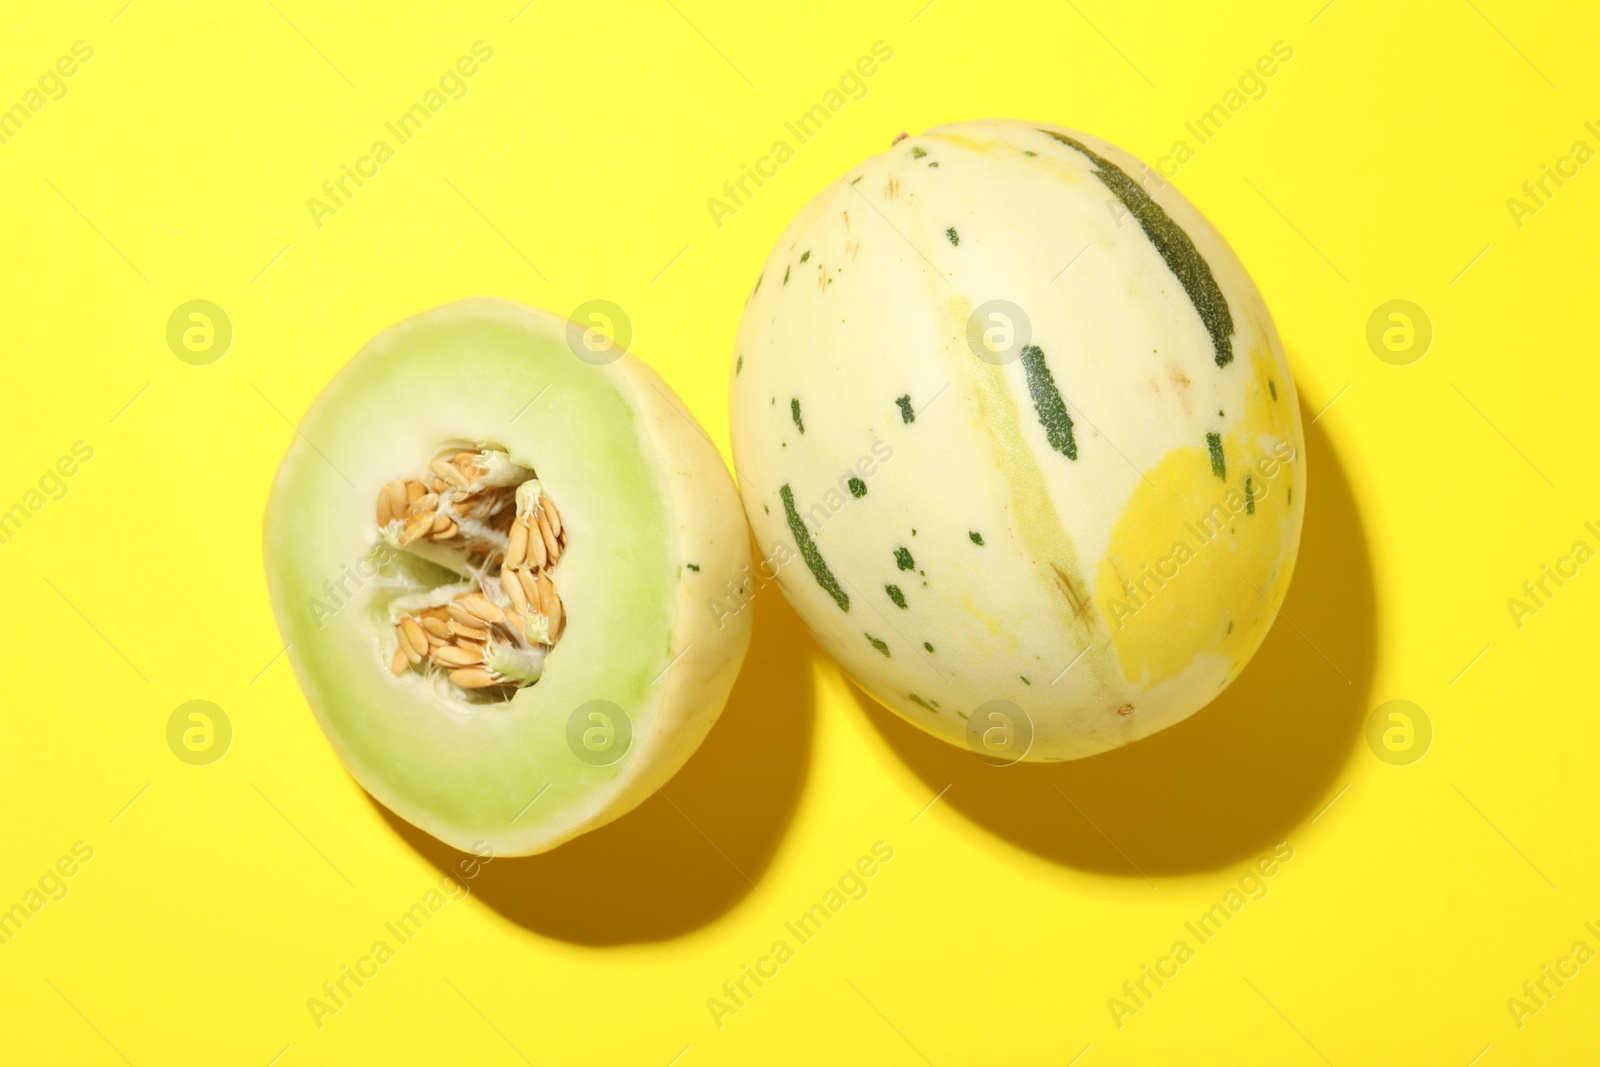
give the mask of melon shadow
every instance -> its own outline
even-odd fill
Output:
[[[593,947],[673,939],[710,923],[739,903],[766,871],[797,806],[809,765],[813,728],[812,643],[806,630],[775,588],[745,609],[757,612],[751,647],[721,718],[681,770],[638,807],[613,822],[538,856],[494,858],[469,885],[472,895],[507,918],[540,935]],[[463,854],[409,824],[369,797],[396,833],[442,871],[454,871]]]
[[[999,838],[1067,867],[1134,878],[1214,870],[1240,863],[1291,835],[1345,784],[1338,777],[1362,731],[1369,705],[1376,653],[1376,605],[1371,563],[1354,492],[1326,431],[1315,425],[1306,428],[1307,476],[1305,521],[1298,560],[1282,612],[1255,656],[1226,692],[1187,720],[1123,748],[1073,762],[995,767],[904,722],[859,689],[853,690],[869,719],[932,794],[949,786],[941,802]]]

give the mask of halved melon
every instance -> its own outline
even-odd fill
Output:
[[[305,416],[278,473],[265,516],[265,564],[275,613],[307,700],[346,768],[384,806],[452,846],[518,856],[542,852],[626,813],[679,769],[719,716],[748,645],[751,612],[708,612],[707,603],[749,575],[749,534],[732,481],[718,453],[683,404],[649,367],[617,349],[599,360],[573,342],[577,329],[565,320],[506,300],[474,299],[428,311],[381,332],[333,379]]]

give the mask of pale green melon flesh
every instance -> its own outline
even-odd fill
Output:
[[[402,817],[459,848],[486,842],[504,852],[528,851],[527,844],[561,838],[602,809],[621,788],[632,758],[653,728],[665,684],[681,561],[662,471],[614,371],[582,362],[568,349],[562,324],[509,304],[475,300],[426,313],[383,332],[338,374],[306,415],[278,474],[264,523],[267,573],[275,611],[307,699],[345,764],[362,785]],[[487,445],[506,449],[515,461],[532,468],[561,512],[570,543],[552,573],[565,608],[567,630],[545,660],[543,677],[507,702],[469,705],[449,686],[432,687],[413,671],[396,678],[387,667],[396,646],[387,604],[393,598],[444,583],[448,573],[408,561],[368,579],[352,579],[379,540],[373,503],[380,485],[423,468],[441,447]],[[598,699],[613,702],[631,718],[634,752],[608,767],[577,760],[567,743],[567,719],[579,705]]]

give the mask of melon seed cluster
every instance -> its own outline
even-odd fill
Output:
[[[559,639],[566,617],[549,572],[565,549],[566,533],[559,513],[530,469],[515,464],[505,452],[485,450],[477,452],[462,451],[430,463],[430,479],[397,479],[379,490],[376,512],[380,530],[390,543],[437,560],[441,551],[466,562],[470,571],[479,578],[480,589],[454,592],[447,600],[398,612],[395,624],[398,643],[389,666],[396,676],[412,669],[444,671],[452,683],[464,689],[525,686],[539,679],[544,652]]]

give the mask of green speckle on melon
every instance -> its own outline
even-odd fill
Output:
[[[882,640],[870,634],[864,634],[869,643],[886,658],[889,658],[891,654],[888,645]]]
[[[903,592],[897,585],[891,584],[885,584],[885,590],[890,599],[895,605],[903,610],[907,608],[907,604]]]
[[[913,146],[911,153],[913,159],[919,159],[925,157],[928,153],[922,148],[917,146]]]
[[[894,549],[894,555],[898,568],[903,571],[915,569],[915,563],[912,555],[908,549],[902,546]]]
[[[1095,164],[1095,175],[1123,204],[1134,217],[1184,288],[1212,339],[1217,367],[1224,367],[1233,360],[1232,339],[1234,324],[1228,304],[1209,267],[1188,235],[1146,191],[1115,165],[1073,138],[1055,131],[1041,130],[1045,134],[1083,154]]]
[[[801,406],[798,398],[792,398],[790,406],[791,416],[794,423],[798,430],[803,436],[805,429],[801,414]]]
[[[959,246],[960,239],[956,228],[952,226],[946,229],[945,234],[952,246]]]
[[[853,497],[859,499],[863,497],[867,494],[867,484],[859,477],[851,476],[848,480],[848,487],[850,492]]]
[[[984,539],[981,533],[977,531],[969,531],[969,538],[975,545],[982,546],[984,545]]]
[[[1028,345],[1023,349],[1021,359],[1038,420],[1045,431],[1050,447],[1073,461],[1077,459],[1077,448],[1073,434],[1073,423],[1058,390],[1041,348],[1036,345]]]
[[[818,584],[828,593],[842,611],[849,611],[850,597],[841,587],[817,547],[796,507],[792,490],[786,482],[779,490],[789,527],[803,558]]]
[[[1207,432],[1206,437],[1212,471],[1219,480],[1226,481],[1226,466],[1222,442],[1220,435],[1214,432]]]
[[[895,402],[898,406],[900,410],[903,423],[908,424],[915,422],[915,413],[912,407],[909,393],[896,398]]]

